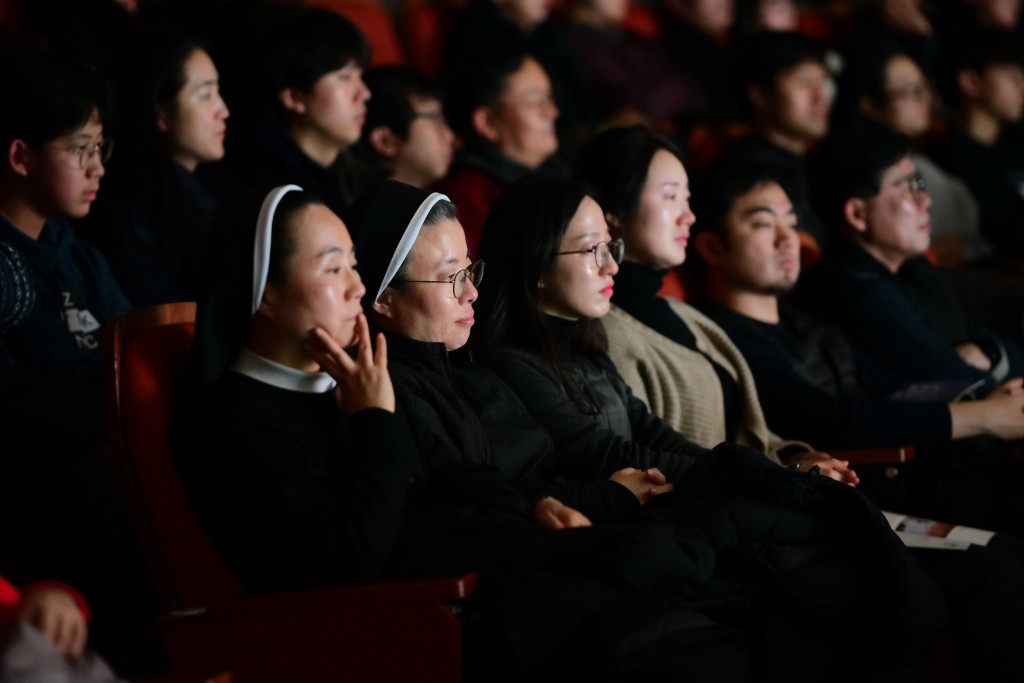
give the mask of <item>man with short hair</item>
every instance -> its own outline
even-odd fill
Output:
[[[737,69],[744,93],[753,113],[754,133],[740,141],[726,152],[725,159],[742,163],[769,163],[788,169],[794,177],[791,194],[799,219],[799,230],[813,237],[813,249],[820,250],[826,243],[826,232],[809,201],[807,185],[806,156],[812,145],[825,137],[828,132],[833,86],[825,66],[823,48],[810,38],[794,32],[765,32],[754,35],[741,48]]]
[[[808,291],[810,304],[819,314],[836,320],[858,347],[891,372],[915,382],[953,381],[972,386],[979,396],[988,394],[1001,382],[1024,375],[1024,351],[1015,341],[985,329],[964,310],[942,273],[923,257],[930,244],[931,226],[929,211],[931,200],[910,157],[908,139],[881,128],[866,127],[825,143],[814,156],[812,188],[820,214],[835,231],[837,238]]]
[[[1016,35],[995,31],[979,34],[966,42],[955,54],[956,65],[953,89],[957,102],[956,127],[937,152],[937,160],[951,172],[963,179],[976,199],[981,211],[982,230],[1003,257],[1024,258],[1024,160],[1019,137],[1009,140],[1004,133],[1024,118],[1024,52]]]
[[[367,104],[367,116],[361,141],[363,150],[373,156],[374,164],[380,168],[378,175],[426,189],[446,175],[452,160],[454,135],[445,118],[440,88],[429,78],[413,68],[400,66],[383,66],[367,71],[364,80],[375,96]]]
[[[513,45],[495,46],[494,52],[467,66],[464,73],[452,81],[459,83],[459,88],[451,93],[454,126],[466,142],[465,147],[459,152],[449,175],[438,184],[437,189],[448,196],[459,208],[459,219],[465,231],[470,253],[475,253],[491,205],[504,188],[516,180],[534,171],[557,168],[561,162],[556,155],[559,145],[555,127],[559,112],[553,97],[551,82],[540,63],[530,55]]]

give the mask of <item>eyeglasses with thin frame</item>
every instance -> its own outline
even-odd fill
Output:
[[[459,299],[464,294],[467,282],[472,283],[475,287],[479,287],[483,278],[485,266],[485,262],[480,259],[467,267],[458,271],[445,280],[404,280],[405,282],[416,283],[428,283],[451,284],[454,298]]]
[[[894,183],[898,185],[906,184],[909,190],[916,201],[920,201],[921,193],[926,192],[927,188],[924,178],[919,174],[905,176]]]
[[[79,169],[84,170],[98,157],[102,164],[106,164],[109,160],[112,154],[113,148],[113,139],[105,139],[97,143],[86,143],[71,147],[62,147],[63,151],[77,157]]]
[[[589,253],[594,254],[596,264],[599,270],[606,268],[610,261],[614,260],[616,264],[620,264],[624,256],[624,240],[620,238],[606,242],[599,242],[587,249],[561,252],[557,252],[557,255],[563,255]]]

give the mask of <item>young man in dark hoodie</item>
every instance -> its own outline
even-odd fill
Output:
[[[28,264],[37,299],[34,309],[16,326],[6,333],[4,340],[16,363],[32,363],[67,375],[98,374],[101,324],[131,307],[99,252],[77,239],[67,219],[85,217],[95,200],[112,144],[102,135],[107,96],[103,81],[92,67],[78,59],[53,55],[40,55],[18,59],[5,71],[3,91],[12,95],[0,111],[0,139],[5,157],[0,169],[0,241],[16,249]]]

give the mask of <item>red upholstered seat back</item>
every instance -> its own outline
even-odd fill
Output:
[[[134,517],[166,608],[170,610],[185,610],[221,604],[243,594],[240,585],[227,568],[194,515],[181,486],[167,436],[168,423],[175,404],[175,389],[189,353],[194,333],[194,322],[178,322],[150,327],[129,333],[119,318],[120,329],[114,329],[115,352],[120,351],[119,363],[115,358],[115,374],[119,380],[119,415],[115,418],[114,451],[121,451],[123,474],[129,488],[129,508]],[[115,441],[119,430],[121,443]]]

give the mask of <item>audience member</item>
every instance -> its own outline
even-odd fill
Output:
[[[381,179],[390,178],[422,188],[429,187],[446,175],[453,158],[453,133],[446,121],[440,89],[426,76],[412,68],[397,66],[384,66],[367,71],[364,80],[375,96],[367,103],[366,119],[362,136],[362,147],[373,160],[374,169],[364,179],[364,185],[368,186]]]
[[[1024,350],[1012,340],[984,329],[961,307],[942,274],[922,256],[930,245],[931,223],[928,210],[932,202],[909,155],[909,144],[906,138],[875,126],[829,141],[816,157],[813,188],[821,216],[835,229],[836,243],[807,289],[811,305],[822,314],[839,322],[853,343],[894,374],[916,382],[954,381],[984,396],[1002,382],[1024,375]]]
[[[786,441],[768,430],[753,378],[740,352],[716,324],[687,303],[658,296],[665,270],[682,265],[695,216],[690,207],[689,178],[672,143],[640,126],[608,130],[592,140],[577,159],[574,175],[585,181],[604,210],[612,236],[624,239],[626,256],[616,276],[611,311],[602,319],[609,341],[608,355],[634,394],[665,422],[700,445],[710,447],[727,440],[750,446],[786,463],[800,467],[818,465],[824,473],[856,483],[857,477],[846,465],[797,442]]]
[[[82,596],[69,586],[55,582],[39,582],[31,584],[20,592],[0,576],[0,680],[30,683],[115,683],[119,681],[103,660],[86,648],[88,629],[89,608]]]
[[[531,56],[508,46],[496,46],[491,51],[463,65],[463,71],[455,81],[457,89],[449,91],[453,124],[464,143],[448,176],[438,184],[437,189],[450,197],[459,208],[461,221],[471,253],[475,253],[490,206],[505,186],[532,171],[557,167],[561,162],[555,155],[558,150],[555,122],[559,115],[549,79],[539,62]]]
[[[229,111],[221,96],[218,72],[207,51],[192,39],[182,35],[144,36],[138,48],[124,57],[123,68],[129,73],[122,77],[119,154],[111,168],[107,188],[90,216],[88,237],[104,251],[118,280],[133,303],[138,306],[195,299],[196,280],[207,233],[218,199],[198,174],[199,166],[223,159]]]
[[[68,374],[99,374],[99,332],[103,323],[130,306],[114,279],[104,258],[93,248],[77,239],[67,219],[86,216],[97,194],[112,144],[103,134],[103,119],[108,101],[108,89],[93,68],[78,59],[47,54],[23,58],[3,75],[4,92],[18,94],[0,111],[0,143],[6,151],[0,175],[0,240],[17,249],[28,264],[38,301],[30,313],[5,336],[6,345],[18,363],[29,363]]]
[[[495,469],[464,462],[440,464],[416,455],[439,445],[413,442],[397,407],[388,369],[390,345],[378,336],[375,350],[359,303],[365,288],[356,269],[353,245],[341,220],[310,194],[290,186],[276,189],[261,203],[241,202],[215,224],[211,244],[211,286],[200,302],[193,366],[196,395],[183,395],[176,448],[185,484],[217,546],[250,591],[271,591],[307,588],[380,578],[479,571],[481,587],[469,607],[468,665],[471,680],[528,680],[562,660],[578,671],[600,671],[602,665],[631,668],[637,675],[684,671],[686,659],[677,654],[688,635],[716,653],[715,663],[742,654],[728,639],[716,646],[719,630],[703,635],[685,623],[696,614],[687,605],[676,618],[673,597],[696,572],[668,535],[654,525],[629,531],[590,527],[586,518],[548,498],[536,506],[508,485]],[[399,216],[404,224],[416,207],[389,195],[385,216]],[[634,628],[655,614],[662,620],[645,635]],[[390,237],[393,227],[374,214],[372,228]],[[602,643],[601,655],[571,641],[577,631],[585,643]],[[385,180],[381,188],[402,187],[426,197],[417,189]],[[645,544],[658,555],[631,558]],[[362,261],[377,273],[370,248]],[[674,645],[661,655],[656,650],[667,641]],[[693,550],[711,552],[697,539]],[[343,348],[356,345],[354,360]]]
[[[930,132],[932,124],[932,86],[911,56],[891,44],[879,43],[874,49],[850,61],[843,74],[836,110],[837,117],[853,118],[852,125],[861,117],[914,140],[919,140]],[[971,192],[962,181],[944,170],[921,151],[913,151],[911,158],[928,188],[933,202],[930,213],[932,220],[932,250],[941,265],[951,267],[981,262],[994,256],[992,245],[982,236],[979,209]]]
[[[251,37],[250,53],[237,80],[248,80],[248,109],[240,119],[239,132],[229,137],[227,159],[233,182],[243,187],[264,191],[281,184],[298,183],[319,195],[335,213],[343,213],[352,201],[353,167],[347,150],[360,139],[370,92],[362,80],[363,67],[367,63],[370,49],[365,37],[347,19],[332,11],[307,7],[274,8],[263,15]]]
[[[1024,257],[1024,156],[1019,145],[1003,139],[1005,130],[1012,124],[1020,122],[1024,116],[1024,52],[1017,37],[1001,33],[980,33],[971,41],[961,46],[956,55],[956,69],[954,73],[956,105],[955,127],[937,153],[937,159],[952,173],[960,177],[969,187],[980,207],[982,231],[995,247],[1000,256],[1018,261]]]
[[[811,205],[807,185],[806,155],[812,146],[827,135],[832,96],[832,88],[821,47],[802,34],[782,32],[767,32],[751,36],[742,47],[739,80],[753,112],[754,133],[734,145],[726,154],[727,158],[743,162],[773,163],[789,169],[795,177],[793,199],[799,218],[800,230],[810,236],[817,250],[824,247],[827,240],[825,229]]]

